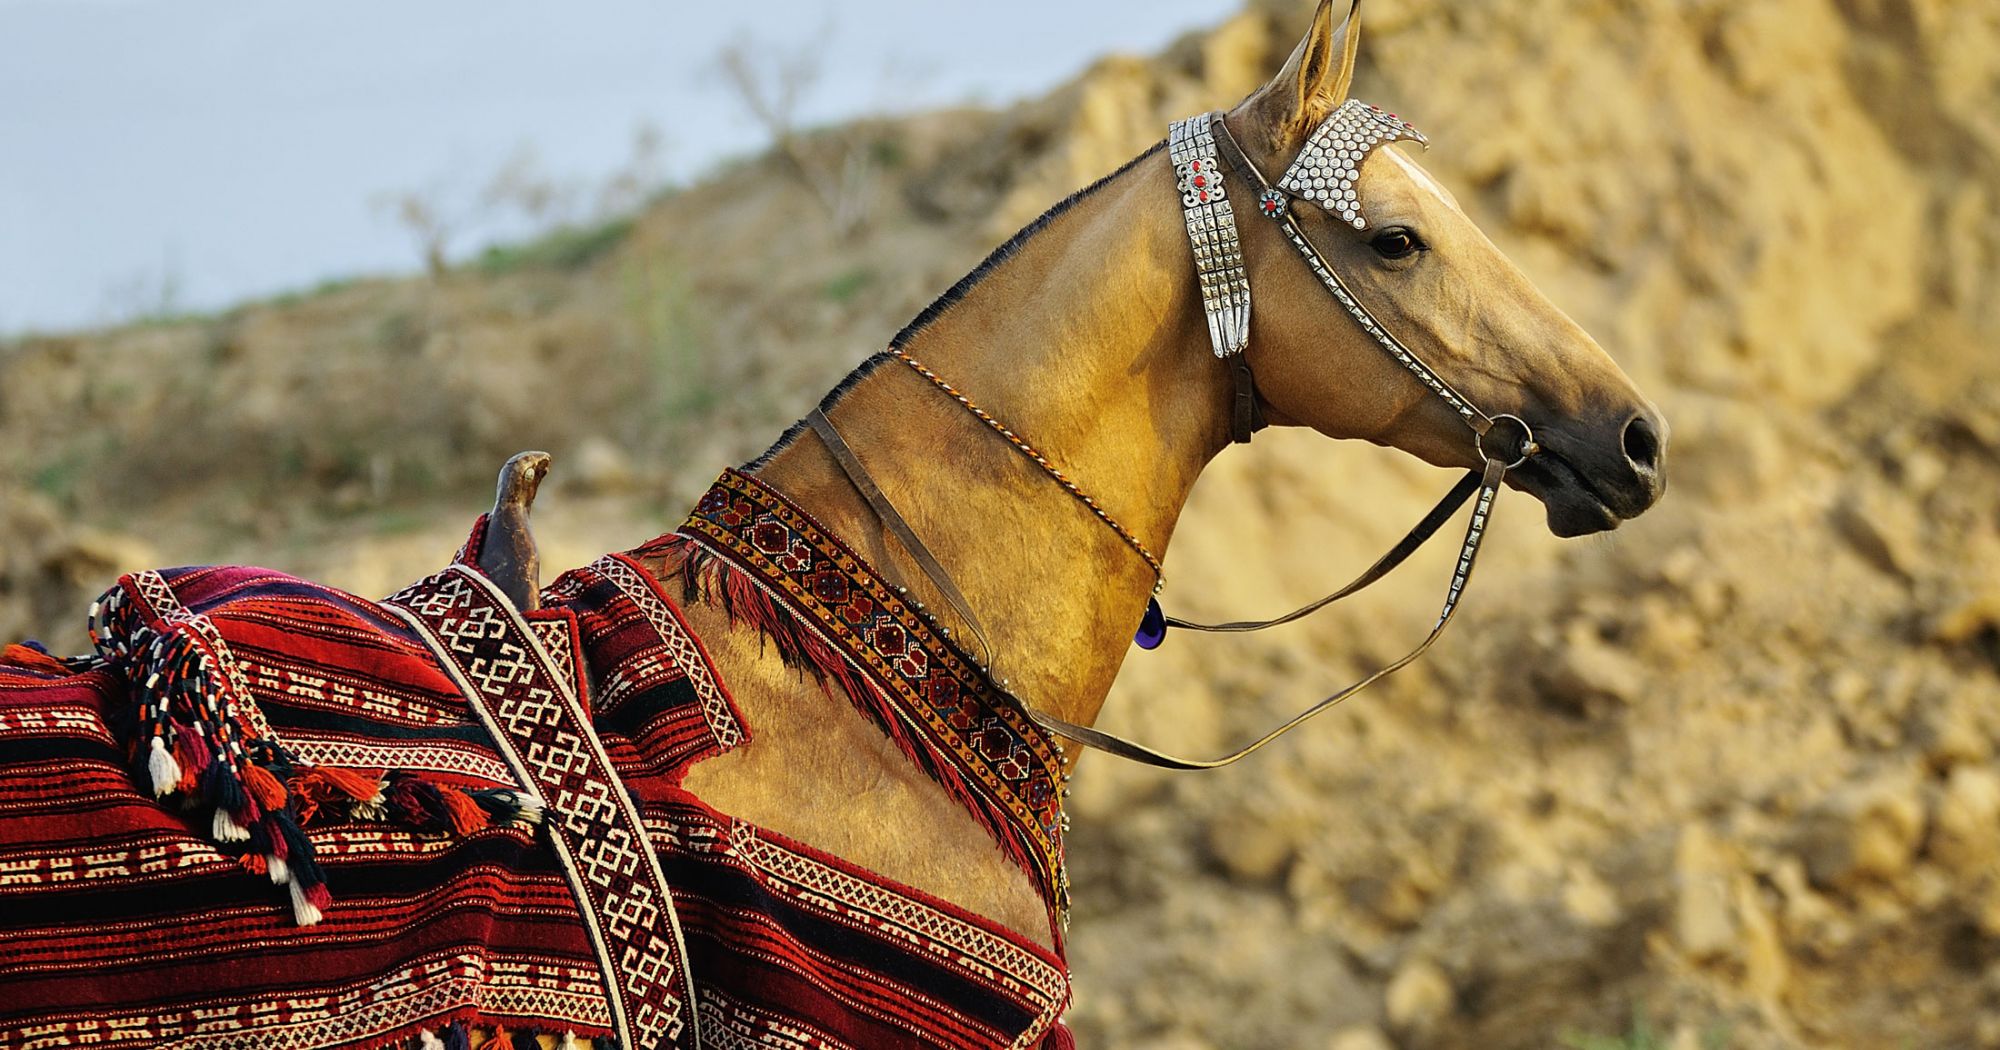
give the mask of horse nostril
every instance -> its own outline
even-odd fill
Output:
[[[1658,426],[1649,415],[1641,414],[1630,420],[1624,430],[1622,439],[1623,449],[1628,461],[1643,472],[1657,471],[1663,448]]]

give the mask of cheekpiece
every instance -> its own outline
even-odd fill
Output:
[[[1428,139],[1411,124],[1392,113],[1354,98],[1344,102],[1315,130],[1278,183],[1283,190],[1310,201],[1359,230],[1368,228],[1357,194],[1358,172],[1369,153],[1384,143],[1399,140],[1412,140],[1428,146]]]
[[[1238,231],[1225,187],[1224,172],[1218,157],[1211,124],[1214,114],[1207,113],[1173,122],[1169,138],[1169,153],[1177,175],[1188,235],[1192,246],[1203,304],[1214,354],[1222,359],[1244,351],[1249,338],[1250,292]]]

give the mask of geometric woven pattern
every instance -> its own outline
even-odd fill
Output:
[[[571,685],[568,667],[552,660],[540,640],[497,587],[466,565],[455,565],[383,601],[382,605],[405,616],[460,681],[524,783],[541,795],[554,845],[596,946],[619,1040],[627,1046],[699,1046],[685,947],[668,886],[642,823]]]
[[[228,566],[165,570],[128,579],[132,604],[107,643],[135,624],[184,624],[212,659],[220,695],[260,748],[243,772],[269,804],[253,831],[282,818],[288,841],[216,842],[208,809],[181,803],[206,782],[161,799],[132,716],[152,690],[108,659],[0,666],[0,1049],[88,1045],[375,1050],[466,1046],[472,1027],[579,1046],[813,1047],[817,1050],[1071,1050],[1059,1015],[1070,999],[1061,956],[966,910],[710,808],[683,787],[691,765],[755,741],[716,667],[664,583],[668,550],[688,563],[700,547],[676,534],[563,574],[523,616],[464,563],[380,604],[267,570]],[[965,655],[920,624],[904,639],[877,637],[846,679],[896,731],[1033,872],[1061,862],[1053,796],[1053,751],[1046,736],[994,709]],[[261,860],[282,853],[295,871],[311,856],[331,893],[316,924],[297,923]],[[878,579],[857,564],[844,610],[861,594],[909,616]],[[181,741],[197,742],[200,719],[176,699],[168,711]],[[830,577],[818,581],[818,603],[841,594]],[[175,748],[183,772],[200,756]]]
[[[832,644],[846,666],[832,670],[853,703],[874,721],[909,758],[965,806],[1037,883],[1053,913],[1066,912],[1068,889],[1063,857],[1060,756],[1051,737],[1026,716],[1020,705],[998,694],[971,657],[924,619],[856,553],[775,491],[753,477],[733,470],[724,472],[679,529],[682,534],[783,602],[794,623]],[[841,673],[858,669],[858,680]]]

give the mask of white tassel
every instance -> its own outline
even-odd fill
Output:
[[[444,1044],[440,1038],[429,1030],[423,1030],[420,1035],[420,1050],[444,1050]]]
[[[219,808],[215,811],[212,827],[213,838],[218,842],[237,842],[248,841],[250,837],[249,830],[235,820],[227,810]]]
[[[580,1050],[577,1038],[574,1032],[565,1032],[563,1039],[558,1050]]]
[[[157,735],[152,738],[148,767],[156,797],[163,797],[175,790],[182,777],[182,771],[174,757],[167,748],[163,736]]]
[[[319,923],[324,916],[319,908],[306,898],[298,881],[295,879],[288,883],[296,924],[300,926],[310,926]]]
[[[523,824],[532,826],[540,824],[544,816],[544,809],[542,801],[538,798],[516,792],[515,801],[519,808],[519,815],[518,820]]]
[[[351,815],[359,820],[387,821],[386,795],[379,789],[370,799],[355,803],[351,808]]]
[[[267,872],[271,881],[275,885],[285,885],[292,879],[287,862],[281,857],[272,854],[267,856]]]

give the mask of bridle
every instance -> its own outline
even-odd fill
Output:
[[[1212,347],[1232,373],[1231,429],[1233,441],[1246,442],[1263,423],[1246,354],[1250,333],[1250,291],[1223,165],[1256,190],[1259,214],[1276,223],[1323,286],[1365,332],[1467,423],[1483,466],[1469,472],[1392,548],[1350,583],[1323,597],[1273,619],[1206,624],[1164,615],[1151,599],[1139,635],[1156,645],[1167,627],[1210,632],[1249,632],[1293,622],[1370,585],[1406,560],[1469,500],[1475,502],[1443,606],[1429,634],[1407,654],[1306,708],[1264,735],[1219,758],[1203,760],[1172,756],[1125,738],[1037,711],[1014,693],[998,671],[981,623],[949,575],[881,490],[822,410],[815,410],[806,419],[870,507],[978,638],[981,666],[994,688],[1042,727],[1089,747],[1149,765],[1182,770],[1209,769],[1232,764],[1421,656],[1438,639],[1455,613],[1469,580],[1504,476],[1540,451],[1529,425],[1514,414],[1482,412],[1379,323],[1306,236],[1295,215],[1295,205],[1312,205],[1360,231],[1368,227],[1355,189],[1360,165],[1375,147],[1398,138],[1427,142],[1408,122],[1360,100],[1347,100],[1316,129],[1277,184],[1272,184],[1242,149],[1219,112],[1174,122],[1167,144],[1177,175]],[[971,411],[1090,508],[1155,570],[1155,596],[1163,582],[1157,557],[1033,446],[905,352],[893,347],[890,352]]]

